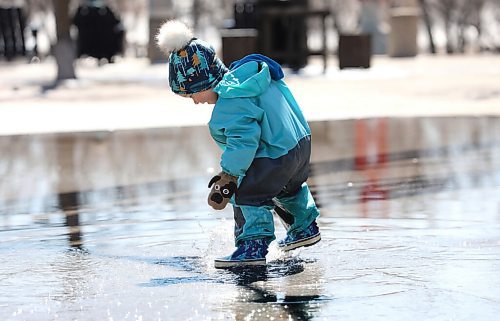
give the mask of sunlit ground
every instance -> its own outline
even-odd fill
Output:
[[[77,60],[76,71],[78,79],[61,84],[56,90],[43,89],[51,86],[56,76],[56,67],[54,61],[48,58],[37,64],[26,64],[22,61],[11,63],[0,62],[0,135],[31,133],[40,133],[151,128],[162,128],[167,126],[204,125],[209,121],[212,107],[192,104],[191,100],[173,95],[168,86],[168,69],[165,63],[151,65],[147,59],[118,59],[116,63],[98,66],[95,60]],[[385,56],[373,56],[370,69],[349,69],[339,70],[337,58],[331,57],[328,62],[328,68],[324,75],[321,60],[311,58],[309,65],[297,74],[285,69],[285,79],[309,121],[382,117],[445,116],[468,115],[500,115],[500,93],[498,82],[500,75],[500,55],[485,54],[481,55],[432,56],[424,55],[406,59],[396,59]]]

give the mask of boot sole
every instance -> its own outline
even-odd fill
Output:
[[[218,259],[214,260],[214,267],[217,268],[227,268],[245,266],[265,266],[266,264],[266,260],[264,259],[247,260],[243,261],[237,261],[217,260]]]
[[[290,251],[300,247],[306,247],[311,246],[317,243],[321,240],[321,233],[306,239],[301,240],[281,246],[279,246],[280,249],[286,252],[286,251]]]

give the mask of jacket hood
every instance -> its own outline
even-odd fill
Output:
[[[223,78],[213,90],[218,94],[220,98],[246,98],[259,96],[267,90],[271,81],[271,77],[268,65],[263,62],[259,63],[255,61],[251,61],[243,64],[225,74]]]
[[[250,54],[239,60],[235,61],[230,65],[229,70],[233,70],[242,65],[250,61],[265,62],[269,68],[269,71],[271,75],[272,80],[280,80],[285,76],[281,67],[277,62],[270,58],[266,56],[259,54]]]

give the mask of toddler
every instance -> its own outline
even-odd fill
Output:
[[[242,265],[265,265],[269,244],[275,239],[273,213],[280,217],[287,231],[287,236],[278,242],[278,246],[285,251],[318,243],[321,238],[316,222],[319,212],[306,181],[308,177],[311,148],[311,138],[310,129],[299,106],[283,79],[284,75],[280,65],[271,59],[259,54],[252,54],[232,63],[228,69],[216,55],[214,49],[202,40],[195,38],[187,26],[178,21],[173,20],[165,23],[160,29],[156,39],[159,47],[169,55],[169,84],[173,93],[192,99],[195,104],[203,103],[214,104],[212,115],[208,124],[211,136],[222,151],[220,163],[221,172],[212,178],[207,186],[211,188],[207,203],[216,210],[221,210],[230,202],[233,207],[235,226],[234,230],[236,250],[231,255],[215,259],[215,268],[226,268]]]

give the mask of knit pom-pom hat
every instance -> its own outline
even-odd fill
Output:
[[[173,93],[185,95],[203,91],[215,87],[227,71],[227,68],[217,56],[213,47],[203,41],[193,37],[193,33],[186,25],[179,21],[175,20],[171,20],[161,26],[156,37],[158,47],[169,55],[169,83]]]

